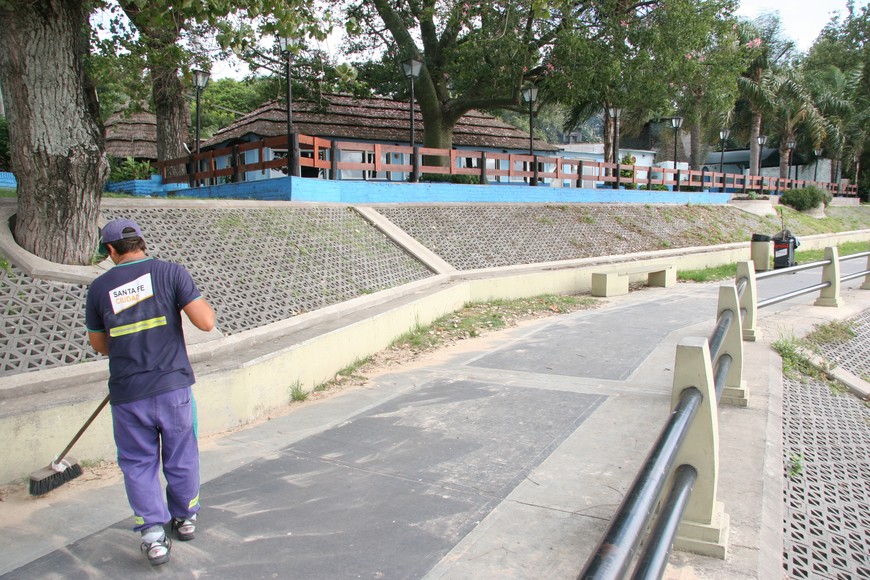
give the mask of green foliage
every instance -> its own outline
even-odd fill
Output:
[[[480,180],[479,176],[473,175],[451,175],[443,174],[423,173],[420,178],[420,182],[439,183],[468,184],[473,185],[480,185]]]
[[[542,295],[531,298],[467,303],[459,311],[440,317],[429,325],[418,324],[393,342],[394,347],[409,348],[420,351],[425,351],[440,345],[445,342],[477,337],[487,331],[502,329],[520,317],[544,314],[556,314],[594,307],[598,301],[593,298],[561,295]]]
[[[636,165],[636,157],[627,152],[618,162],[622,165]],[[634,176],[634,171],[629,169],[620,169],[620,178],[632,179]]]
[[[788,190],[784,192],[781,197],[781,203],[789,206],[798,211],[805,211],[811,209],[817,208],[823,205],[827,206],[832,199],[830,193],[816,186],[809,186],[804,188]]]
[[[806,336],[805,340],[816,345],[844,344],[858,335],[850,321],[834,321],[823,325],[816,325],[813,331]]]
[[[297,402],[301,402],[306,400],[309,396],[309,392],[304,389],[300,381],[296,380],[291,384],[290,389],[290,395],[291,401]]]
[[[686,270],[678,271],[678,279],[683,281],[704,282],[718,281],[722,280],[733,279],[736,275],[737,264],[726,264],[718,266],[704,269],[694,270]]]
[[[150,162],[146,161],[138,161],[131,157],[127,157],[126,159],[122,160],[115,158],[110,158],[110,169],[109,182],[118,182],[134,180],[148,180],[153,171]]]
[[[824,260],[824,249],[812,250],[804,250],[798,249],[795,253],[796,259],[801,263],[806,263]],[[840,257],[867,251],[867,242],[846,242],[838,246],[838,254]]]
[[[794,479],[798,477],[803,473],[804,467],[804,458],[802,454],[792,454],[789,460],[789,477]]]
[[[213,135],[217,130],[230,124],[237,118],[254,110],[270,100],[283,98],[286,93],[286,81],[277,76],[254,76],[241,81],[228,78],[220,79],[210,82],[201,94],[201,134],[204,138]],[[191,107],[191,115],[195,117],[195,107]],[[298,92],[294,86],[294,95]]]

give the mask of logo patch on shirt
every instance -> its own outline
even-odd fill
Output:
[[[115,314],[120,312],[137,304],[154,295],[152,283],[151,274],[148,273],[122,286],[110,290],[109,295],[113,310]]]

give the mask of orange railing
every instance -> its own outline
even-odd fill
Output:
[[[531,183],[556,181],[567,187],[588,188],[621,186],[630,188],[664,186],[675,190],[722,189],[744,192],[778,192],[814,184],[837,196],[857,196],[857,185],[762,176],[608,163],[549,155],[510,154],[485,151],[446,149],[329,140],[299,134],[299,155],[297,165],[301,176],[340,179],[342,171],[358,172],[361,178],[369,180],[416,180],[421,174],[463,175],[477,177],[479,183],[524,181]],[[165,184],[189,183],[191,187],[246,181],[248,173],[279,169],[287,172],[288,160],[285,156],[265,160],[265,149],[287,151],[288,136],[278,136],[154,163]],[[357,160],[342,160],[353,156]]]

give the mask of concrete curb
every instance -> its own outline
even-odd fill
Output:
[[[817,369],[830,379],[838,382],[845,386],[851,393],[863,400],[870,401],[870,384],[866,381],[849,371],[837,366],[832,367],[830,363],[823,359],[815,353],[804,347],[798,347],[797,352],[805,358]]]

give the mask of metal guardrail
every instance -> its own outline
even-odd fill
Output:
[[[739,262],[735,283],[720,288],[716,326],[708,339],[684,339],[678,347],[674,373],[673,410],[605,532],[577,578],[585,580],[616,580],[626,577],[627,571],[636,560],[631,579],[658,579],[663,575],[672,549],[680,533],[691,536],[691,531],[681,531],[683,524],[696,522],[709,529],[719,529],[721,538],[727,537],[728,520],[716,505],[715,484],[718,479],[718,425],[716,408],[726,392],[741,406],[747,405],[748,395],[742,382],[743,340],[758,340],[756,327],[757,309],[815,291],[822,291],[817,306],[840,306],[839,283],[866,276],[862,289],[870,289],[870,251],[838,258],[837,248],[825,248],[826,257],[821,261],[755,274],[753,262]],[[823,269],[822,282],[763,300],[757,300],[757,281],[816,268]],[[713,452],[695,456],[695,461],[682,461],[683,447],[697,436],[698,430],[711,441]],[[839,262],[868,257],[867,269],[840,277]],[[724,539],[706,547],[723,559],[727,549]],[[713,482],[712,486],[706,484],[701,498],[693,498],[698,481]],[[669,480],[672,485],[662,504],[663,493]],[[659,505],[658,516],[651,530],[647,531]],[[636,554],[646,534],[646,544],[642,553]],[[698,414],[707,405],[707,413],[702,422]],[[713,456],[706,464],[698,457]],[[710,544],[707,537],[698,544]]]

